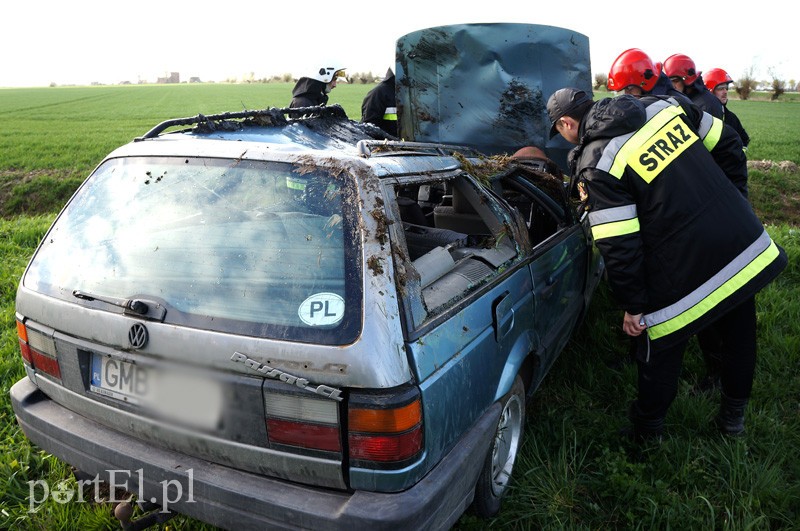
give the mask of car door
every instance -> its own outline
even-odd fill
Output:
[[[435,462],[512,383],[515,372],[508,374],[509,358],[518,363],[530,352],[534,341],[528,333],[534,317],[533,283],[526,261],[530,248],[521,241],[514,214],[488,190],[463,174],[450,180],[433,183],[405,183],[387,190],[385,201],[398,206],[392,215],[400,219],[388,228],[395,247],[394,255],[408,258],[398,262],[405,284],[398,291],[402,293],[407,337],[406,350],[423,398],[428,458]],[[416,199],[419,189],[424,187],[428,206]],[[431,195],[431,188],[439,188],[441,193]]]
[[[578,322],[585,304],[584,293],[586,282],[590,244],[582,227],[573,217],[560,188],[560,183],[553,184],[552,180],[543,180],[543,174],[519,170],[500,180],[504,196],[508,202],[516,207],[525,219],[532,248],[532,259],[529,264],[536,307],[534,326],[540,341],[538,349],[544,371],[551,365],[568,340],[571,333]]]

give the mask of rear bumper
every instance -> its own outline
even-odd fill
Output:
[[[22,430],[33,443],[89,475],[112,481],[117,485],[127,481],[127,490],[164,505],[163,500],[169,501],[168,508],[225,529],[359,529],[366,525],[371,529],[446,529],[453,525],[472,500],[475,482],[489,447],[500,410],[498,403],[490,408],[473,427],[430,473],[410,489],[399,493],[343,492],[306,486],[241,471],[147,444],[143,441],[82,417],[51,400],[26,377],[16,383],[10,390],[13,409]]]

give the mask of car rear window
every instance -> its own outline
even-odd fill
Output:
[[[96,301],[79,301],[72,295],[75,290],[107,298],[141,298],[162,303],[167,310],[165,322],[240,334],[327,344],[345,344],[353,341],[361,330],[361,271],[353,203],[354,185],[340,169],[334,175],[316,166],[206,158],[138,157],[108,160],[97,169],[62,212],[35,256],[23,281],[25,287],[55,297],[112,311],[122,310]]]

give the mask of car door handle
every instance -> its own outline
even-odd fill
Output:
[[[545,281],[545,287],[541,291],[541,295],[543,299],[549,298],[553,293],[555,289],[557,279],[553,276],[549,276]]]
[[[492,303],[493,313],[493,324],[495,331],[495,337],[498,342],[502,340],[513,328],[515,320],[515,315],[513,307],[513,299],[510,295],[510,291],[506,291]]]

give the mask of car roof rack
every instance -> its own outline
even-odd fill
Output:
[[[388,140],[360,140],[357,144],[359,154],[365,158],[369,158],[373,156],[381,156],[396,155],[399,153],[406,155],[431,155],[450,156],[457,152],[465,156],[480,157],[486,156],[475,149],[462,145],[421,142],[396,141]]]
[[[164,121],[154,127],[142,136],[134,138],[134,141],[141,141],[158,137],[164,131],[172,127],[181,126],[195,125],[204,127],[210,131],[223,130],[235,130],[246,124],[269,126],[283,126],[295,121],[311,118],[324,117],[347,119],[345,111],[339,104],[328,106],[319,106],[296,108],[275,108],[208,115],[199,114],[191,117],[177,118]],[[243,120],[239,122],[231,122],[231,120]]]

